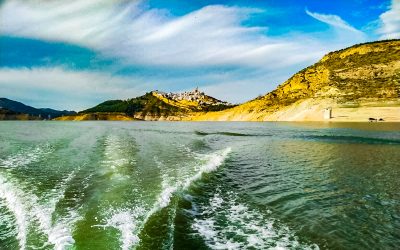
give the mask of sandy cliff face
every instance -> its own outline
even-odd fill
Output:
[[[391,40],[358,45],[342,50],[330,53],[322,58],[319,62],[297,73],[273,91],[264,96],[225,111],[197,114],[189,119],[194,120],[270,121],[319,121],[324,120],[323,113],[326,108],[332,108],[332,121],[366,121],[370,118],[381,118],[387,121],[400,121],[400,40]]]

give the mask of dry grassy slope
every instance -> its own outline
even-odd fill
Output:
[[[269,120],[322,120],[322,110],[327,107],[332,107],[334,116],[336,120],[351,120],[352,115],[357,114],[357,120],[364,121],[365,117],[358,114],[366,111],[365,116],[379,114],[379,107],[386,107],[382,111],[386,117],[390,116],[390,120],[400,120],[400,40],[391,40],[357,45],[327,54],[317,63],[297,73],[273,91],[264,96],[227,110],[193,115],[192,120],[248,120],[252,121]],[[373,111],[364,109],[364,107],[376,107]]]

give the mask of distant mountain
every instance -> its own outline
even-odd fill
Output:
[[[37,116],[33,116],[26,114],[16,112],[8,110],[9,109],[0,108],[0,120],[39,120],[39,117]]]
[[[195,112],[218,111],[233,107],[233,105],[207,95],[197,89],[193,91],[178,93],[168,93],[157,91],[153,91],[145,94],[145,95],[126,100],[112,100],[106,101],[92,108],[82,111],[77,115],[67,116],[58,119],[61,120],[130,120],[134,119],[141,120],[181,120]]]
[[[72,115],[77,113],[73,111],[65,111],[67,110],[62,111],[46,108],[40,108],[40,109],[29,106],[22,103],[5,98],[0,98],[0,109],[2,109],[3,114],[7,114],[11,115],[11,113],[22,115],[24,114],[33,117],[29,119],[50,119],[58,117],[65,115]]]
[[[400,40],[385,40],[357,45],[327,54],[318,62],[298,72],[270,93],[233,108],[219,112],[211,112],[191,118],[195,120],[270,121],[369,121],[376,119],[387,121],[400,121]]]

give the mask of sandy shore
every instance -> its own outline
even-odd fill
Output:
[[[352,103],[345,103],[337,104],[334,100],[326,99],[324,100],[307,100],[297,104],[290,106],[267,117],[266,120],[285,121],[318,121],[341,122],[370,122],[370,118],[387,122],[400,122],[400,107],[399,103],[391,101],[392,102],[378,102],[370,101],[360,102],[356,104]],[[332,110],[330,119],[326,119],[324,116],[325,111],[328,107]]]
[[[234,109],[217,112],[202,113],[187,117],[187,120],[198,121],[266,121],[311,122],[370,122],[370,118],[376,119],[385,122],[400,122],[400,101],[396,100],[381,101],[371,100],[358,101],[357,103],[353,103],[349,102],[345,103],[338,103],[336,100],[327,98],[323,99],[313,99],[309,98],[295,103],[289,106],[281,107],[278,111],[272,112],[267,109],[263,110],[255,110],[251,112],[244,110]],[[325,119],[324,115],[326,108],[330,108],[332,111],[330,119]]]

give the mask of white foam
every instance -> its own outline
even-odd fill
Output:
[[[18,230],[18,239],[20,242],[20,246],[24,249],[26,245],[27,229],[29,224],[34,221],[38,222],[39,229],[48,236],[48,242],[54,246],[54,249],[60,250],[65,249],[69,246],[73,245],[74,241],[72,237],[71,224],[75,223],[79,217],[76,212],[70,211],[69,216],[60,220],[53,224],[52,220],[52,216],[55,210],[57,203],[64,198],[64,194],[68,183],[73,177],[73,173],[71,173],[61,184],[59,188],[55,189],[51,195],[51,199],[47,200],[44,205],[41,203],[39,198],[34,194],[28,191],[22,191],[19,187],[23,184],[19,183],[16,183],[0,175],[0,198],[5,198],[7,207],[15,214]]]
[[[156,204],[155,205],[155,209],[158,210],[164,208],[169,205],[172,196],[176,191],[181,190],[185,190],[190,187],[191,184],[201,178],[203,174],[212,172],[216,170],[223,163],[227,156],[231,152],[231,148],[226,148],[226,149],[210,155],[204,155],[203,159],[205,163],[199,166],[197,171],[194,175],[190,176],[183,180],[177,180],[173,186],[167,186],[163,187],[163,191],[162,191]]]
[[[108,219],[106,223],[103,227],[111,227],[115,228],[120,231],[121,235],[121,248],[124,250],[128,250],[133,246],[138,244],[140,240],[138,236],[139,230],[139,226],[140,218],[143,218],[146,212],[146,210],[142,206],[138,206],[134,208],[129,210],[120,210],[112,213],[112,216]]]
[[[286,227],[279,227],[274,226],[275,220],[266,218],[263,214],[237,201],[237,196],[232,192],[228,193],[226,200],[223,199],[218,191],[209,201],[209,203],[200,207],[201,212],[199,218],[195,218],[192,227],[204,240],[211,249],[285,249],[291,248],[312,249],[318,249],[318,246],[314,245],[310,246],[306,245],[301,245],[291,231]],[[232,236],[240,236],[240,240]],[[226,224],[221,223],[223,220]]]
[[[0,167],[3,168],[14,168],[26,166],[30,164],[38,161],[44,157],[45,156],[53,152],[55,150],[54,149],[51,145],[47,144],[43,144],[45,145],[40,145],[32,149],[26,150],[24,150],[14,155],[9,156],[5,159],[0,159]]]
[[[143,228],[150,217],[161,209],[166,207],[170,204],[173,194],[178,191],[187,189],[195,181],[201,178],[203,173],[209,173],[216,170],[224,161],[229,153],[231,152],[231,148],[226,148],[225,150],[219,151],[210,155],[203,155],[203,164],[197,167],[197,173],[182,180],[177,180],[166,173],[162,174],[162,191],[151,209],[147,209],[143,206],[137,207],[133,210],[121,211],[113,214],[105,226],[111,226],[118,229],[122,233],[122,238],[121,242],[123,247],[129,247],[138,245],[140,241],[138,235]],[[173,233],[174,227],[170,228],[169,245],[173,247]],[[163,164],[155,158],[158,168],[162,169]],[[172,214],[173,219],[176,215],[176,207]],[[173,186],[172,182],[176,182]]]
[[[175,221],[177,209],[177,204],[176,202],[174,206],[172,209],[169,214],[169,218],[168,223],[169,227],[168,234],[168,239],[167,243],[166,243],[164,248],[168,247],[169,249],[173,249],[174,243],[175,222]]]
[[[48,235],[48,242],[54,245],[54,249],[59,250],[68,249],[72,246],[74,245],[75,241],[72,236],[72,227],[81,217],[78,213],[77,211],[70,210],[68,215],[60,220],[59,220],[54,224],[52,224],[50,230],[47,231]]]
[[[24,194],[11,183],[7,181],[7,179],[0,175],[0,199],[3,199],[7,208],[12,212],[15,217],[16,224],[17,228],[17,238],[19,242],[19,245],[22,250],[26,248],[27,233],[28,223],[28,218],[26,218],[27,210],[22,202],[20,197]]]
[[[203,174],[208,173],[210,173],[216,170],[225,160],[228,155],[231,151],[231,150],[230,146],[224,150],[211,155],[206,155],[205,157],[206,163],[200,167],[199,171],[192,177],[186,180],[184,187],[186,190],[191,184],[191,183],[201,178]]]
[[[72,227],[80,218],[78,212],[73,210],[69,211],[68,216],[57,221],[53,224],[52,217],[53,213],[55,212],[56,206],[65,196],[65,192],[69,182],[71,181],[74,176],[74,172],[71,172],[68,176],[52,194],[50,199],[44,205],[40,203],[38,197],[32,194],[30,196],[30,202],[32,205],[32,214],[39,223],[40,228],[48,237],[48,242],[53,245],[55,250],[61,250],[73,245],[75,241],[72,236]]]
[[[103,170],[106,173],[113,173],[112,178],[122,179],[126,177],[119,172],[118,171],[121,167],[125,165],[134,163],[134,160],[129,158],[124,149],[125,145],[123,140],[119,136],[112,134],[107,137],[104,144],[105,146],[104,157],[105,155],[105,160],[102,161],[104,167]]]

